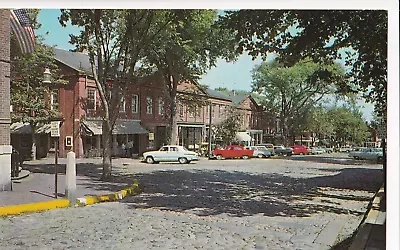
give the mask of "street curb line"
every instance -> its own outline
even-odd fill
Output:
[[[22,213],[35,212],[43,211],[58,208],[62,208],[69,207],[70,205],[70,201],[65,199],[61,199],[59,200],[48,201],[42,202],[34,203],[10,206],[0,207],[0,216],[17,215]]]
[[[71,202],[67,199],[61,199],[55,200],[42,202],[25,204],[8,206],[0,207],[0,217],[12,215],[18,215],[24,213],[28,213],[37,212],[59,208],[65,208],[71,206]],[[134,184],[129,188],[123,189],[118,192],[99,196],[91,196],[87,197],[77,198],[75,207],[81,207],[107,201],[115,201],[120,200],[124,198],[129,195],[137,194],[143,191],[144,187],[136,180],[133,180]]]
[[[82,207],[83,206],[92,205],[98,203],[110,201],[115,201],[120,200],[124,198],[129,195],[141,193],[139,192],[143,191],[143,187],[137,180],[133,180],[134,184],[130,187],[129,188],[123,189],[118,192],[99,196],[91,196],[87,197],[77,198],[76,202],[76,206]]]
[[[372,224],[375,224],[377,220],[379,213],[380,213],[379,208],[380,202],[382,197],[377,195],[380,193],[384,193],[384,187],[382,186],[376,193],[374,198],[372,202],[370,203],[369,208],[367,215],[361,223],[359,227],[358,226],[359,229],[352,243],[349,248],[349,250],[355,250],[364,249],[366,245],[372,230]]]

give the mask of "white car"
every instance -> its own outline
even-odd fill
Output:
[[[270,158],[272,154],[270,150],[269,150],[264,146],[248,146],[244,148],[246,149],[255,151],[254,152],[253,155],[253,157],[264,158]]]
[[[311,148],[311,149],[310,153],[314,155],[315,154],[322,154],[326,153],[325,149],[318,147],[315,147]]]
[[[166,145],[162,147],[157,151],[151,151],[143,153],[143,161],[150,164],[162,162],[176,162],[176,161],[182,164],[189,163],[192,161],[198,161],[199,157],[197,153],[187,150],[185,147],[177,145]]]
[[[360,159],[371,160],[382,161],[383,159],[383,149],[381,148],[362,148],[362,149],[355,151],[353,151],[349,153],[349,157],[352,157],[356,159]]]

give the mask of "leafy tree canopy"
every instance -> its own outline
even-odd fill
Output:
[[[269,53],[278,53],[280,61],[290,66],[303,59],[309,57],[315,62],[332,63],[334,59],[343,60],[348,68],[347,77],[348,81],[338,82],[339,90],[343,92],[361,92],[368,102],[375,103],[376,107],[380,114],[385,114],[386,110],[387,82],[387,24],[388,16],[387,11],[378,10],[253,10],[228,11],[223,18],[223,23],[236,31],[236,37],[239,43],[238,49],[240,53],[245,50],[254,57],[261,55],[265,57]]]

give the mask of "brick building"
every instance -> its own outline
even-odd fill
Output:
[[[0,97],[1,95],[0,102],[0,191],[11,190],[11,155],[12,149],[10,143],[10,122],[11,124],[10,115],[10,9],[0,9]]]

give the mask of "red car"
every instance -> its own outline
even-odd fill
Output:
[[[248,150],[243,147],[244,146],[234,145],[230,145],[223,149],[216,149],[212,151],[214,157],[219,160],[223,159],[232,158],[240,158],[247,159],[253,156],[254,150]]]
[[[293,149],[293,154],[298,154],[305,155],[309,154],[308,150],[306,149],[308,148],[302,145],[296,145],[289,147]]]

